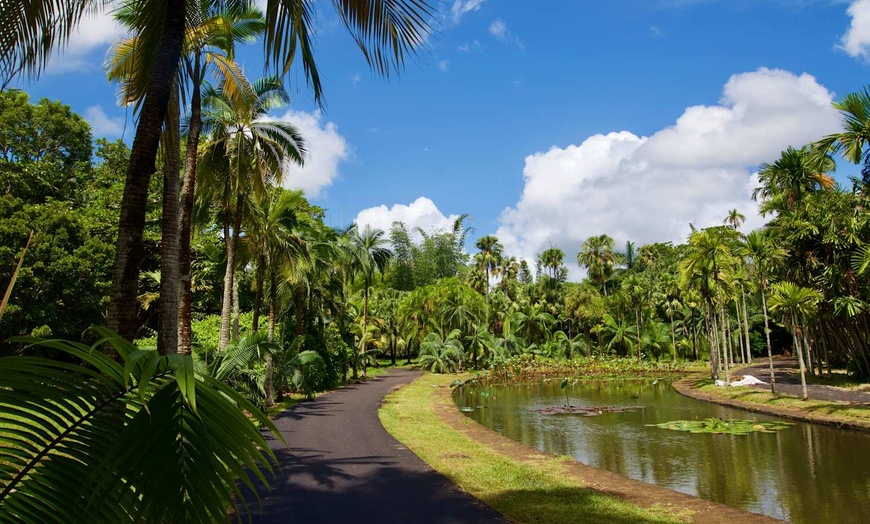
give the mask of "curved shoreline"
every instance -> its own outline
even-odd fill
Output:
[[[745,410],[750,412],[770,415],[802,422],[827,425],[840,428],[866,432],[870,432],[870,422],[847,420],[834,416],[807,412],[799,409],[769,405],[729,398],[705,391],[697,390],[697,381],[706,379],[705,375],[693,375],[673,382],[672,386],[677,393],[693,399]]]
[[[629,478],[616,473],[567,459],[564,465],[567,474],[583,483],[588,489],[620,498],[644,508],[661,508],[679,513],[690,522],[709,524],[732,524],[736,521],[747,522],[772,523],[782,521],[763,515],[747,511]],[[463,415],[455,408],[450,387],[438,387],[433,393],[432,407],[439,419],[450,427],[473,440],[498,452],[519,460],[533,461],[556,456],[522,444],[499,434]]]

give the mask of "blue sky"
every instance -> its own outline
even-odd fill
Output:
[[[306,170],[289,172],[289,184],[303,187],[314,202],[328,209],[328,220],[335,225],[356,220],[386,228],[394,218],[427,228],[447,225],[451,216],[470,213],[476,236],[497,233],[511,254],[528,258],[551,245],[563,248],[571,260],[585,237],[602,233],[641,243],[685,239],[689,221],[700,227],[718,223],[733,206],[748,216],[747,229],[762,223],[748,197],[758,164],[775,159],[779,151],[837,130],[839,119],[829,102],[863,86],[870,43],[870,0],[550,0],[543,2],[504,0],[444,0],[426,51],[409,63],[400,78],[375,78],[324,0],[319,21],[317,52],[326,91],[325,112],[319,112],[299,72],[290,72],[291,107],[274,115],[297,123],[311,140],[312,157]],[[107,16],[92,20],[39,80],[22,85],[35,98],[46,96],[69,104],[93,122],[96,135],[120,136],[126,119],[126,139],[133,137],[129,114],[115,105],[113,88],[103,78],[100,65],[108,43],[122,34]],[[253,46],[240,54],[249,77],[263,74],[259,46]]]

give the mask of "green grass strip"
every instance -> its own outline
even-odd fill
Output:
[[[471,439],[442,421],[435,412],[436,403],[446,401],[436,393],[439,388],[448,387],[454,376],[427,375],[388,396],[379,413],[380,419],[386,430],[431,466],[464,490],[500,512],[510,520],[519,523],[545,522],[549,524],[568,523],[667,523],[684,521],[663,509],[644,509],[618,497],[601,493],[587,488],[567,473],[565,463],[571,459],[556,456],[544,458],[536,454],[535,458],[515,459]]]

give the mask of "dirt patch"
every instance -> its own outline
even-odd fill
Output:
[[[781,521],[702,499],[643,482],[626,478],[618,474],[587,465],[565,458],[564,463],[566,474],[571,475],[590,489],[604,494],[616,496],[645,508],[653,510],[663,510],[672,515],[690,522],[709,524],[731,524],[738,522],[772,523]],[[454,429],[461,432],[476,441],[517,461],[532,463],[551,458],[552,456],[526,446],[494,432],[461,414],[453,403],[450,387],[441,387],[434,393],[436,397],[433,408],[440,419]]]
[[[775,406],[727,398],[710,392],[697,390],[698,383],[704,379],[700,376],[693,376],[676,381],[672,385],[677,392],[688,397],[721,405],[743,409],[751,412],[767,414],[798,421],[828,425],[846,429],[850,429],[862,431],[870,431],[870,422],[847,420],[837,416],[820,413],[808,412],[798,408],[783,406]],[[849,406],[848,402],[842,404]]]

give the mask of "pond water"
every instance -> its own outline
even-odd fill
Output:
[[[542,451],[570,456],[579,461],[633,478],[750,511],[798,523],[870,523],[870,434],[818,425],[797,423],[776,433],[756,433],[746,436],[685,433],[645,426],[675,420],[699,420],[711,417],[734,419],[782,420],[682,397],[663,381],[580,381],[566,389],[572,406],[643,406],[632,412],[610,413],[590,417],[570,414],[546,415],[529,410],[566,405],[559,379],[546,382],[506,386],[465,385],[453,394],[458,407],[473,410],[464,414],[501,434]]]

